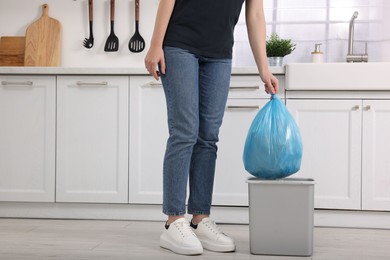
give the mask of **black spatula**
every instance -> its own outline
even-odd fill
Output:
[[[110,0],[110,13],[111,27],[111,31],[109,36],[107,39],[105,46],[104,51],[109,52],[114,52],[118,51],[119,44],[119,40],[117,36],[115,35],[114,30],[115,11],[115,0]]]
[[[136,30],[134,34],[130,40],[129,45],[129,49],[131,52],[138,53],[143,51],[145,47],[145,42],[139,32],[139,9],[140,3],[139,5],[139,0],[135,0],[135,22]]]

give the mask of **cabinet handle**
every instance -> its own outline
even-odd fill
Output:
[[[1,85],[6,86],[31,86],[33,85],[33,81],[1,81]]]
[[[108,84],[108,82],[107,81],[95,82],[88,82],[82,81],[78,81],[75,83],[79,86],[107,86]]]
[[[149,86],[156,86],[157,87],[162,86],[162,83],[159,81],[153,81],[149,83]]]
[[[260,109],[260,107],[255,105],[253,106],[236,106],[230,105],[226,107],[229,109],[256,109],[256,110]]]
[[[372,105],[367,105],[364,109],[364,110],[369,111],[372,109],[371,106]]]
[[[354,111],[358,111],[360,108],[360,106],[358,105],[355,106],[351,109]]]
[[[230,88],[228,89],[233,90],[257,90],[261,87],[257,86],[230,86]]]

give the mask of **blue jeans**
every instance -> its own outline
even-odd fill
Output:
[[[188,213],[209,215],[211,207],[217,149],[218,136],[224,113],[229,89],[231,73],[231,59],[215,59],[200,56],[179,48],[169,47],[164,47],[164,51],[166,66],[166,74],[161,76],[167,103],[169,136],[165,153],[163,169],[163,213],[167,215],[178,216],[185,214],[186,194],[187,183],[189,177],[189,186]]]

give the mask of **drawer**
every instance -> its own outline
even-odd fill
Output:
[[[41,89],[47,87],[55,88],[55,76],[51,76],[19,75],[0,75],[0,87],[4,90],[8,89],[9,90],[23,90],[28,91],[26,90]]]
[[[266,93],[264,89],[264,84],[261,80],[259,76],[232,76],[230,85],[229,98],[269,98],[269,94]],[[277,76],[279,83],[279,91],[278,93],[281,98],[284,98],[284,76]]]

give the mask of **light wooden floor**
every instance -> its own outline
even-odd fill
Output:
[[[0,260],[27,259],[37,259],[41,260],[52,259],[73,259],[77,260],[92,259],[103,259],[107,260],[116,259],[149,259],[153,260],[172,259],[222,259],[226,260],[257,259],[271,260],[278,259],[284,260],[313,259],[319,260],[326,259],[333,260],[344,259],[359,260],[390,259],[390,230],[351,229],[329,228],[316,228],[314,232],[314,257],[287,257],[250,255],[249,250],[249,229],[247,225],[221,225],[224,232],[233,237],[237,245],[237,251],[233,253],[217,253],[205,251],[203,255],[190,257],[177,255],[159,247],[159,236],[163,227],[163,222],[110,221],[84,220],[53,220],[31,219],[0,219]]]

